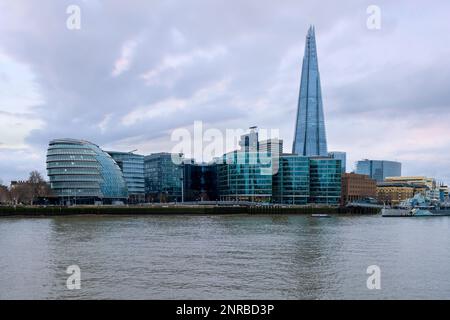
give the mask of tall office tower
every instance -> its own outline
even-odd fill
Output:
[[[258,150],[258,143],[259,139],[258,134],[258,130],[256,126],[249,127],[250,131],[250,132],[241,136],[239,143],[240,149],[241,151],[252,152],[257,152]]]
[[[321,88],[315,37],[315,30],[312,25],[308,31],[306,38],[305,50],[304,54],[300,88],[293,149],[294,154],[306,156],[327,156],[327,145],[322,101]]]
[[[367,175],[374,179],[378,182],[382,182],[387,177],[397,177],[401,176],[401,163],[395,161],[377,160],[373,160],[366,159],[356,162],[356,168],[355,173]]]

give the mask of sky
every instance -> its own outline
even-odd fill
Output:
[[[448,17],[450,2],[435,0],[432,4],[413,0],[383,1],[346,0],[342,1],[205,0],[171,1],[69,0],[0,0],[0,180],[8,184],[10,180],[25,179],[30,171],[37,170],[45,175],[45,156],[49,140],[67,137],[92,141],[107,150],[129,151],[136,149],[142,154],[172,150],[171,134],[182,127],[192,131],[194,121],[202,121],[204,128],[227,129],[245,129],[256,124],[260,128],[279,130],[279,137],[283,139],[285,152],[291,151],[305,38],[309,25],[315,25],[328,144],[328,150],[347,151],[347,167],[351,171],[355,161],[366,158],[401,161],[404,175],[425,175],[450,184],[450,24]],[[80,29],[68,29],[66,9],[72,4],[80,8]],[[380,29],[374,29],[367,26],[369,4],[380,8]]]

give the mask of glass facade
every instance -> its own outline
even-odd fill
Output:
[[[374,179],[378,182],[384,181],[386,177],[397,177],[401,176],[401,164],[400,162],[381,160],[370,160],[366,159],[357,162],[356,167],[356,174],[362,174],[367,175]]]
[[[314,27],[311,26],[307,34],[303,61],[296,123],[293,150],[294,154],[306,156],[327,156],[327,144],[321,91],[320,76],[319,71]]]
[[[179,157],[179,155],[173,155],[170,153],[156,153],[144,157],[144,167],[145,189],[147,200],[151,202],[177,202],[181,201],[183,169],[181,162],[173,161],[171,157]]]
[[[304,205],[308,203],[309,197],[309,187],[310,183],[309,174],[309,158],[295,155],[282,155],[279,160],[279,168],[277,173],[273,177],[273,202],[277,203],[286,204]]]
[[[100,149],[98,146],[87,141],[68,139],[52,140],[49,144],[47,155],[47,170],[52,190],[63,202],[78,203],[91,203],[97,200],[102,200],[107,202],[115,200],[126,200],[128,196],[127,188],[121,171],[119,167],[109,154]]]
[[[331,151],[333,152],[329,152],[329,157],[336,159],[341,160],[341,167],[343,175],[345,172],[346,174],[346,152],[336,151]]]
[[[183,165],[184,167],[184,174],[183,178],[184,184],[184,201],[214,201],[219,200],[217,188],[217,164],[194,164],[188,163]]]
[[[122,152],[108,151],[108,153],[115,161],[118,165],[121,170],[127,186],[129,197],[129,203],[140,203],[145,201],[145,192],[144,169],[144,157],[145,156],[127,152]]]
[[[341,178],[342,174],[341,167],[341,161],[336,159],[328,158],[310,158],[310,194],[309,203],[318,204],[337,205],[340,203],[341,193]]]
[[[229,201],[243,201],[266,202],[270,202],[272,197],[272,169],[271,162],[269,165],[260,163],[257,152],[246,152],[234,151],[223,156],[223,162],[217,164],[218,178],[218,187],[220,200]]]

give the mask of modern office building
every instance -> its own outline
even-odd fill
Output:
[[[258,130],[257,126],[253,126],[249,128],[250,132],[246,134],[242,135],[239,142],[240,150],[244,152],[256,152],[258,149],[258,145],[259,139],[258,134]]]
[[[144,169],[144,156],[140,155],[130,152],[124,152],[108,151],[108,153],[116,162],[121,170],[127,186],[129,198],[127,202],[133,204],[137,203],[141,203],[145,201],[145,192]]]
[[[362,175],[353,173],[344,173],[342,176],[341,205],[345,205],[350,202],[360,201],[369,198],[377,198],[377,185],[375,180],[366,175]]]
[[[309,203],[314,204],[337,205],[340,203],[341,197],[341,178],[342,174],[341,167],[341,160],[325,157],[314,157],[310,159],[310,192]]]
[[[184,163],[183,168],[184,168],[183,177],[184,186],[183,190],[184,196],[184,201],[215,201],[219,200],[217,185],[217,164],[214,163],[208,164]]]
[[[324,116],[322,101],[322,97],[319,71],[315,35],[315,30],[312,25],[308,31],[306,38],[305,48],[303,61],[300,87],[293,148],[292,153],[305,156],[328,156]]]
[[[259,156],[266,160],[262,162],[266,162],[270,161],[272,166],[272,174],[274,175],[278,172],[279,168],[279,164],[280,158],[283,153],[283,140],[275,138],[270,139],[258,142],[258,148]]]
[[[260,162],[257,152],[250,152],[234,151],[224,155],[223,160],[217,164],[218,180],[218,188],[220,200],[229,201],[241,201],[264,202],[270,202],[272,197],[272,171],[271,164],[267,165]]]
[[[239,141],[240,151],[245,152],[255,152],[260,151],[269,154],[276,154],[281,155],[283,152],[283,139],[273,138],[261,141],[259,139],[259,135],[257,126],[251,126],[249,132],[241,136]]]
[[[356,167],[355,173],[360,174],[367,175],[374,179],[378,182],[382,182],[388,177],[396,177],[401,176],[401,163],[395,161],[377,160],[373,160],[365,159],[357,162]]]
[[[309,158],[292,154],[283,154],[279,160],[279,168],[277,173],[273,177],[273,203],[300,205],[305,205],[309,202],[310,177],[309,179],[310,169],[310,162]]]
[[[273,139],[262,140],[264,141],[259,141],[258,146],[258,148],[259,152],[276,155],[281,156],[283,153],[283,140],[275,138],[271,138]]]
[[[183,156],[178,154],[164,153],[155,153],[144,157],[144,168],[145,190],[147,201],[152,202],[178,202],[182,201]]]
[[[48,174],[52,191],[60,200],[61,204],[89,204],[99,202],[108,203],[125,202],[128,197],[127,187],[121,171],[118,165],[110,155],[102,150],[96,145],[90,142],[82,140],[66,139],[57,139],[51,141],[48,148],[46,161]]]
[[[341,161],[342,174],[346,173],[346,162],[347,158],[346,156],[346,152],[338,151],[332,151],[330,152],[329,152],[328,156],[334,159],[342,160]]]
[[[237,157],[246,157],[241,152],[236,151],[226,155],[229,160],[218,165],[218,188],[220,200],[233,201],[271,202],[276,203],[302,205],[309,204],[332,205],[339,205],[341,198],[341,165],[340,160],[324,157],[317,157],[313,158],[300,156],[293,154],[283,154],[279,160],[279,171],[274,175],[265,173],[265,165],[239,161]],[[229,161],[230,157],[234,161]]]
[[[232,201],[271,202],[273,203],[303,205],[308,204],[339,205],[341,196],[341,177],[342,173],[341,160],[328,157],[307,157],[296,154],[282,154],[282,140],[276,139],[271,139],[259,142],[257,132],[254,126],[249,133],[241,137],[240,150],[231,152],[224,155],[221,160],[217,162],[217,178],[219,200]]]

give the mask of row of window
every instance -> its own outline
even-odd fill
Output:
[[[100,173],[99,168],[81,168],[73,167],[71,168],[49,168],[47,171],[49,176],[60,174],[73,174],[88,175],[92,174],[93,175],[99,175]]]
[[[54,189],[55,193],[59,196],[72,196],[76,197],[76,196],[80,197],[81,196],[100,197],[103,196],[99,189],[91,189],[77,188],[75,189]]]
[[[98,181],[63,181],[59,182],[51,182],[52,189],[53,188],[71,188],[69,187],[76,188],[99,188],[100,184]]]
[[[64,161],[71,161],[75,160],[90,161],[97,161],[95,157],[92,155],[75,155],[71,154],[69,155],[51,155],[47,156],[47,162],[54,161],[59,161],[57,160]]]
[[[48,150],[47,153],[48,156],[57,155],[91,155],[95,156],[96,154],[93,150],[87,149],[55,149],[51,150]]]
[[[86,168],[99,168],[100,166],[97,162],[85,161],[58,161],[56,162],[49,162],[47,163],[47,167],[48,169],[53,168],[69,168],[73,167]]]
[[[50,176],[50,182],[69,181],[83,181],[90,182],[88,181],[95,182],[99,182],[102,180],[100,175],[54,175]]]

